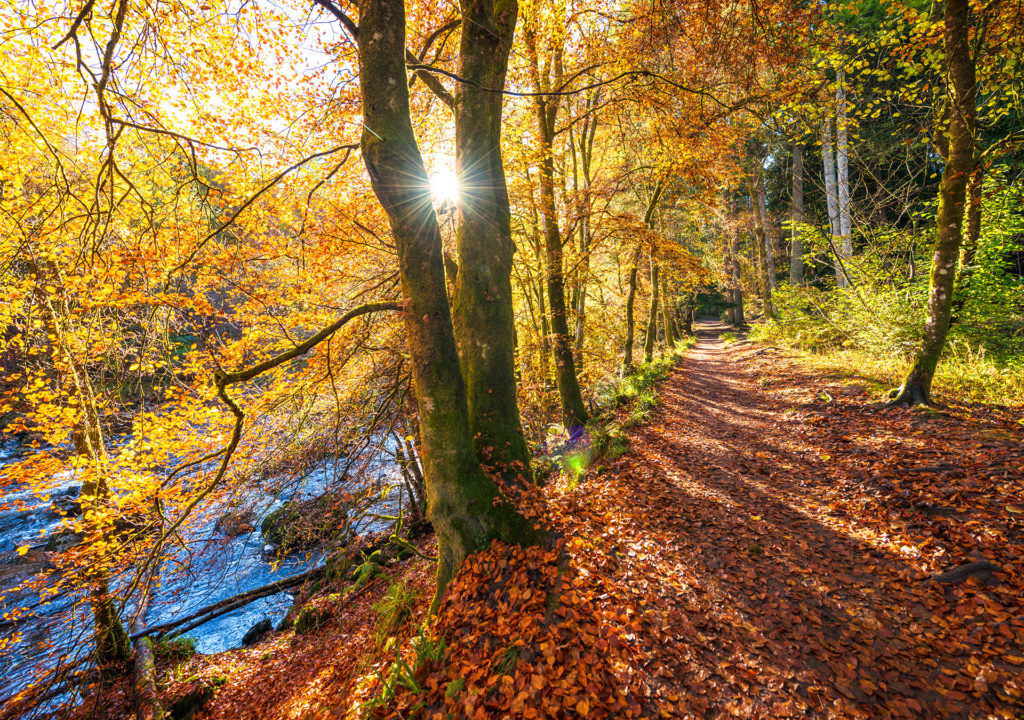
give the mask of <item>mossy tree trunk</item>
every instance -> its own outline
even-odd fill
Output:
[[[511,276],[514,250],[510,221],[510,209],[500,144],[503,95],[488,89],[505,87],[509,54],[518,14],[516,0],[461,0],[462,19],[458,74],[469,82],[459,83],[454,95],[456,167],[459,185],[459,222],[457,234],[459,268],[453,300],[454,327],[467,394],[470,427],[479,459],[502,473],[506,479],[525,482],[529,475],[530,454],[522,429],[516,391],[513,302]]]
[[[910,405],[930,404],[932,380],[947,337],[951,316],[954,284],[964,218],[966,193],[970,177],[975,168],[975,111],[976,71],[969,44],[970,14],[968,0],[945,0],[944,43],[949,114],[948,127],[948,155],[939,188],[936,235],[933,251],[926,325],[911,368],[893,403]]]
[[[560,96],[534,96],[534,108],[541,154],[540,171],[540,208],[545,246],[547,289],[555,373],[564,424],[571,434],[586,424],[588,417],[577,375],[572,341],[569,332],[566,306],[563,261],[563,243],[559,226],[555,194],[554,144]],[[550,64],[545,63],[545,69],[549,75],[543,75],[537,49],[536,29],[528,19],[525,35],[534,91],[544,93],[562,82],[562,48],[556,48]]]
[[[658,330],[657,324],[659,303],[659,276],[660,268],[656,256],[656,249],[652,246],[650,262],[650,276],[651,294],[644,349],[644,361],[649,364],[653,359],[653,353],[656,342]]]
[[[460,369],[446,289],[441,235],[431,201],[428,179],[411,123],[405,60],[405,17],[403,0],[360,0],[358,57],[364,125],[361,141],[362,154],[373,188],[387,214],[395,242],[405,309],[403,313],[419,417],[428,514],[438,539],[437,591],[431,610],[436,610],[443,592],[465,558],[497,538],[509,542],[533,542],[539,535],[530,522],[501,499],[497,485],[480,469],[471,438],[464,381]]]
[[[633,360],[633,347],[635,339],[635,326],[634,311],[638,277],[638,265],[643,245],[638,241],[632,253],[629,267],[625,313],[625,337],[623,351],[623,358],[620,375],[625,376],[633,372],[635,368]]]
[[[966,223],[964,227],[955,287],[951,323],[957,321],[968,299],[982,226],[982,192],[984,181],[984,167],[980,158],[976,158],[976,165],[971,175],[967,190]]]

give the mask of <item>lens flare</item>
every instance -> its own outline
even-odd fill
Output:
[[[434,170],[430,175],[429,180],[431,193],[435,206],[443,207],[455,205],[458,201],[458,182],[455,173],[447,169]]]

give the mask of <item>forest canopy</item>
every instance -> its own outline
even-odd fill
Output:
[[[872,403],[895,407],[971,403],[1020,409],[1024,393],[1024,17],[1019,4],[1005,0],[853,0],[839,3],[531,0],[315,0],[309,1],[0,0],[0,360],[2,619],[0,692],[18,712],[42,714],[84,702],[95,687],[135,671],[153,713],[152,641],[198,618],[205,621],[254,601],[246,594],[301,573],[367,572],[354,549],[429,560],[436,569],[428,611],[435,618],[466,559],[498,542],[537,551],[560,546],[538,489],[560,478],[575,481],[621,451],[617,409],[653,398],[652,383],[694,343],[694,321],[714,319],[755,340],[813,357],[821,372],[857,366],[880,383]],[[369,579],[357,573],[348,589],[359,592]],[[276,584],[257,598],[280,597]]]

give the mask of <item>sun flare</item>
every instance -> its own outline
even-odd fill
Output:
[[[430,175],[429,179],[431,194],[435,205],[441,207],[457,204],[458,200],[458,183],[456,174],[447,168],[433,171]]]

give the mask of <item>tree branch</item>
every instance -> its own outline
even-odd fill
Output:
[[[224,388],[232,384],[249,380],[294,358],[304,354],[317,345],[330,337],[349,321],[359,316],[374,312],[387,310],[400,311],[403,307],[402,303],[385,301],[361,305],[349,311],[334,323],[323,329],[303,342],[288,350],[276,356],[247,369],[229,373],[218,370],[215,377],[218,388]]]

